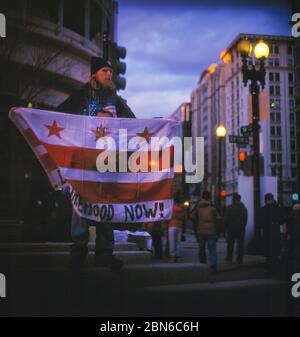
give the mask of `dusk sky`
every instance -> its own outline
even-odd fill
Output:
[[[289,23],[292,14],[287,1],[240,1],[241,3],[233,1],[227,1],[157,0],[119,0],[118,31],[118,44],[127,47],[127,56],[125,60],[127,67],[126,77],[127,81],[126,91],[119,91],[126,100],[138,118],[167,117],[182,103],[190,100],[191,91],[196,87],[200,74],[212,63],[218,63],[220,54],[239,33],[268,34],[291,36],[291,29]]]

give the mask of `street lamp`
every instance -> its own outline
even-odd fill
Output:
[[[269,55],[269,47],[264,41],[260,40],[254,47],[254,54],[259,62],[259,69],[256,69],[255,64],[251,64],[248,68],[247,60],[252,50],[252,46],[248,39],[244,40],[241,40],[237,47],[242,60],[242,69],[244,86],[247,86],[248,81],[250,81],[250,85],[249,90],[252,97],[252,121],[253,143],[252,169],[253,173],[254,201],[254,211],[255,233],[255,239],[259,234],[257,226],[258,222],[258,213],[260,206],[260,175],[259,132],[260,127],[259,124],[259,96],[260,88],[258,82],[259,82],[263,91],[265,84],[265,77],[266,73],[265,68],[265,60]]]
[[[221,171],[222,153],[222,139],[225,138],[226,134],[226,129],[224,125],[219,125],[216,130],[216,135],[218,138],[218,146],[219,150],[218,161],[218,194],[219,206],[221,209],[221,198],[222,186]]]

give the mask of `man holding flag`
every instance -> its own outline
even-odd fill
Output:
[[[124,263],[113,256],[114,235],[111,223],[133,223],[156,222],[171,219],[173,205],[172,190],[175,167],[180,167],[180,151],[175,155],[175,151],[182,148],[180,134],[181,126],[179,122],[167,119],[137,119],[121,97],[117,96],[112,78],[112,69],[110,64],[101,58],[93,58],[91,64],[91,80],[57,108],[58,112],[19,107],[10,109],[9,116],[26,140],[43,167],[54,190],[60,190],[66,186],[70,187],[71,200],[73,207],[71,235],[74,242],[71,249],[71,268],[83,268],[88,249],[89,235],[89,226],[96,226],[95,266],[120,269]]]
[[[82,87],[79,91],[72,95],[57,108],[57,111],[90,116],[107,117],[135,118],[134,114],[123,99],[116,94],[115,84],[112,79],[113,71],[111,64],[107,61],[98,57],[91,57],[91,77],[89,82]],[[113,252],[114,238],[112,224],[107,222],[98,222],[85,218],[81,217],[73,210],[72,216],[71,235],[74,242],[71,248],[71,260],[70,267],[75,269],[83,267],[88,250],[87,246],[89,241],[89,226],[96,226],[95,266],[100,267],[107,267],[113,270],[117,270],[122,268],[124,262],[114,257]]]

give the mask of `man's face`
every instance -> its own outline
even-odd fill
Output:
[[[112,81],[112,75],[113,73],[112,68],[108,67],[103,67],[97,71],[95,75],[97,82],[101,83],[104,87],[110,86]]]

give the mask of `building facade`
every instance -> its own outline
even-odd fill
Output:
[[[286,206],[291,205],[291,193],[296,189],[297,169],[297,162],[296,125],[294,93],[293,44],[292,38],[280,36],[240,34],[220,55],[221,60],[216,66],[210,67],[201,75],[198,88],[191,95],[192,123],[192,130],[196,135],[207,137],[205,151],[206,165],[204,187],[215,191],[216,180],[216,174],[221,166],[221,183],[227,190],[227,203],[230,202],[232,193],[238,191],[238,177],[247,174],[240,168],[239,153],[242,149],[249,157],[252,153],[251,136],[249,145],[240,146],[229,141],[229,135],[241,135],[241,127],[250,124],[252,119],[252,104],[248,86],[244,87],[241,66],[241,59],[237,50],[238,43],[247,37],[254,46],[259,40],[263,40],[270,46],[270,54],[266,62],[266,83],[265,88],[260,94],[260,123],[261,127],[260,138],[260,151],[263,159],[262,170],[263,175],[277,177],[278,184],[277,188],[279,201]],[[225,147],[222,151],[221,165],[219,163],[215,130],[218,124],[224,124],[227,130],[226,143]],[[249,63],[259,64],[252,53],[249,58]]]
[[[217,138],[216,134],[216,130],[219,125],[225,124],[225,115],[223,111],[225,104],[224,70],[224,65],[220,62],[219,64],[213,64],[201,74],[198,83],[198,87],[191,93],[191,103],[192,137],[204,137],[204,179],[202,183],[202,189],[210,191],[213,198],[217,201],[219,186],[219,170],[222,170],[221,178],[224,174],[226,146],[224,141]],[[221,149],[222,156],[220,165],[218,165],[218,161],[219,145]],[[224,186],[225,181],[221,179],[220,185]]]
[[[181,127],[180,136],[182,140],[182,144],[184,144],[184,137],[191,137],[191,103],[185,102],[180,105],[168,118],[181,122]],[[190,184],[185,183],[185,173],[183,167],[185,162],[182,162],[183,165],[180,167],[175,167],[175,172],[174,177],[173,188],[174,192],[177,191],[181,191],[182,196],[183,200],[188,200],[188,197],[190,189]],[[183,154],[183,147],[182,152]]]
[[[87,82],[90,75],[90,56],[103,56],[103,33],[105,32],[111,41],[116,41],[116,34],[118,2],[110,0],[49,0],[45,1],[33,0],[2,0],[0,6],[0,12],[6,16],[6,37],[0,39],[0,129],[0,146],[4,164],[1,169],[1,180],[2,192],[0,198],[0,209],[1,219],[18,219],[29,222],[38,221],[42,209],[52,197],[47,178],[40,165],[21,135],[8,119],[8,111],[13,106],[30,106],[34,108],[55,110],[58,105]]]

